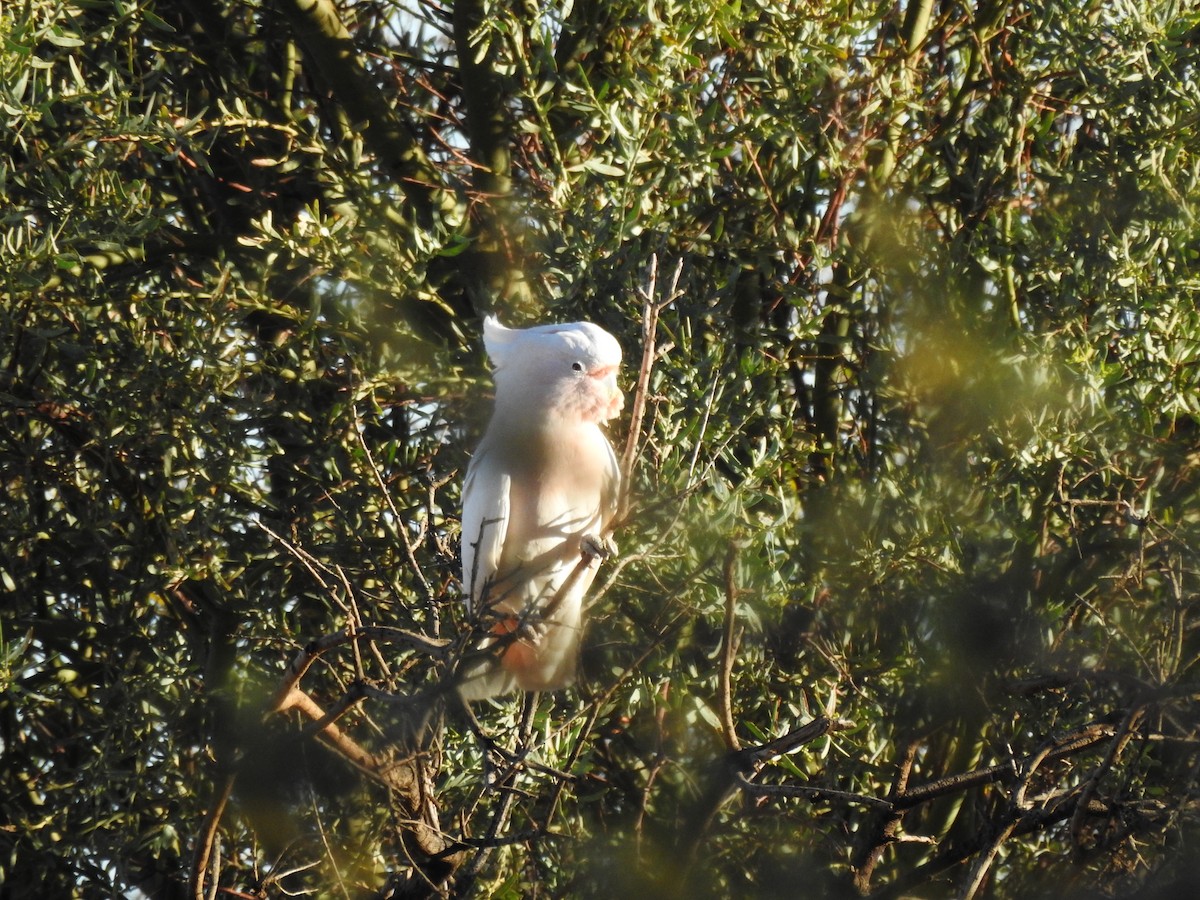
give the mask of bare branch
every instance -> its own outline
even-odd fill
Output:
[[[650,380],[657,353],[657,329],[660,312],[678,298],[678,284],[682,271],[683,259],[677,263],[670,287],[662,300],[657,299],[658,258],[656,254],[651,256],[648,289],[643,293],[642,342],[642,354],[630,419],[630,427],[620,461],[621,483],[621,496],[615,521],[619,523],[624,521],[628,514],[630,505],[633,470],[641,449],[641,435],[644,424]]]
[[[765,784],[749,780],[743,773],[737,773],[737,786],[747,793],[757,796],[793,797],[819,801],[828,801],[852,805],[860,805],[893,813],[895,808],[891,801],[871,796],[805,785],[783,784]]]
[[[219,869],[219,824],[225,808],[231,796],[236,777],[231,774],[224,777],[216,792],[196,838],[196,845],[193,855],[190,877],[190,884],[192,900],[206,900],[211,894],[205,891],[206,879],[215,891]]]
[[[736,603],[738,591],[736,584],[737,547],[732,541],[727,552],[723,568],[725,588],[725,616],[721,647],[718,704],[723,737],[728,750],[736,752],[741,748],[733,721],[731,689],[732,671],[739,637],[736,622]]]

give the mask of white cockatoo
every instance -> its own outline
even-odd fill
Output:
[[[581,634],[583,597],[594,578],[617,505],[620,477],[618,461],[601,426],[620,412],[624,401],[616,380],[622,351],[614,336],[590,322],[510,329],[491,316],[484,320],[484,344],[494,367],[495,407],[488,428],[469,465],[463,490],[461,551],[466,599],[493,636],[483,642],[484,659],[465,666],[459,688],[464,699],[481,699],[518,689],[530,691],[558,689],[573,682]]]

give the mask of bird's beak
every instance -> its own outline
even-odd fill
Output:
[[[591,370],[588,374],[599,382],[605,391],[610,405],[610,415],[615,416],[624,407],[624,397],[619,388],[616,378],[618,367],[614,366],[608,366]]]

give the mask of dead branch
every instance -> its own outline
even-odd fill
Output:
[[[731,543],[727,553],[723,568],[725,588],[725,618],[722,636],[718,704],[723,736],[727,749],[732,752],[741,750],[733,719],[731,689],[732,672],[739,636],[736,624],[736,603],[738,591],[736,583],[737,549],[736,544]]]
[[[367,776],[389,790],[400,808],[405,846],[414,870],[407,882],[427,888],[423,892],[440,891],[466,859],[466,846],[454,841],[439,828],[432,777],[419,754],[399,758],[393,748],[377,754],[363,746],[338,725],[338,721],[372,694],[369,686],[358,680],[327,711],[299,685],[316,661],[329,651],[348,645],[357,648],[360,641],[397,643],[436,659],[445,659],[451,650],[450,642],[432,639],[401,629],[382,626],[371,626],[343,630],[312,641],[292,657],[266,710],[268,716],[295,710],[311,722],[303,733],[312,737]],[[216,887],[215,879],[209,876],[220,820],[234,787],[236,773],[231,773],[222,785],[201,828],[191,866],[192,900],[205,900],[207,887]]]
[[[656,254],[651,256],[648,289],[641,293],[643,301],[642,334],[642,354],[631,413],[629,430],[620,460],[621,494],[614,522],[621,523],[625,521],[630,509],[633,470],[641,448],[641,435],[643,429],[651,376],[657,353],[657,329],[660,312],[678,298],[678,283],[681,276],[683,261],[679,260],[664,299],[657,299],[658,258]]]

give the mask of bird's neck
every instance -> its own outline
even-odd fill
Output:
[[[543,433],[549,436],[560,435],[565,432],[591,429],[598,426],[599,422],[586,419],[574,413],[566,413],[552,408],[540,410],[536,413],[503,414],[499,409],[493,417],[492,427],[501,433],[528,437]]]

